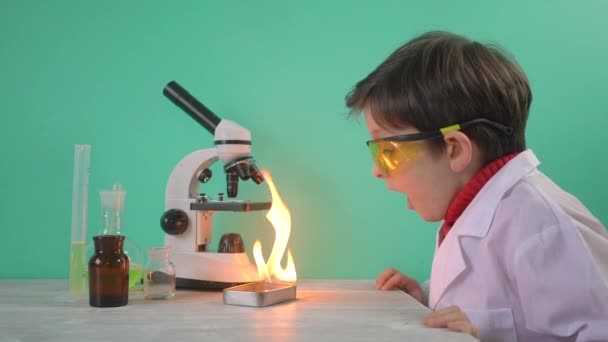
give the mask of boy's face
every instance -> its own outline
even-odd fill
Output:
[[[455,182],[447,157],[442,153],[433,152],[428,141],[409,142],[415,145],[415,154],[405,162],[401,163],[398,168],[390,172],[382,172],[375,162],[372,168],[372,175],[384,180],[388,189],[407,195],[407,207],[417,212],[424,220],[433,222],[443,220],[449,204],[453,196],[458,191],[458,186]],[[398,130],[388,130],[379,126],[367,108],[365,114],[366,125],[372,139],[384,138],[396,135],[418,133],[419,131],[412,127]]]

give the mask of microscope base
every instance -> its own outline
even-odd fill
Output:
[[[232,253],[198,252],[191,253],[175,252],[170,255],[176,271],[176,288],[187,289],[214,290],[221,290],[225,288],[260,280],[259,279],[256,265],[250,263],[246,253]]]
[[[239,285],[247,284],[248,282],[243,283],[243,282],[234,283],[222,282],[211,281],[191,279],[181,278],[176,278],[176,289],[200,290],[211,291],[220,291],[227,288]]]

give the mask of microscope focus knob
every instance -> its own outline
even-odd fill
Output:
[[[222,235],[219,243],[218,250],[219,253],[244,253],[245,251],[244,244],[242,239],[240,235],[235,233],[227,233]]]
[[[204,183],[208,182],[211,178],[212,176],[212,172],[210,169],[206,168],[200,172],[197,178],[198,178],[199,182]]]
[[[187,230],[189,222],[187,214],[183,210],[177,209],[170,209],[165,212],[161,217],[161,226],[164,232],[170,235],[178,235],[183,233]]]

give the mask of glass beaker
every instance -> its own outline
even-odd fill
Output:
[[[175,294],[176,276],[175,269],[170,260],[170,247],[150,247],[148,250],[148,260],[144,272],[144,299],[165,299],[173,297]]]

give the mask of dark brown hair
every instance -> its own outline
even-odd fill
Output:
[[[508,135],[489,125],[479,124],[463,130],[482,150],[484,162],[488,162],[509,153],[525,150],[525,128],[532,97],[527,77],[514,60],[503,50],[495,46],[481,44],[461,36],[446,32],[428,32],[410,41],[395,51],[373,71],[356,85],[346,98],[346,105],[351,109],[350,116],[357,115],[367,106],[378,124],[387,129],[397,129],[412,126],[423,132],[478,118],[485,118],[513,128],[513,133]],[[445,145],[441,138],[432,141],[434,149],[443,149]]]

